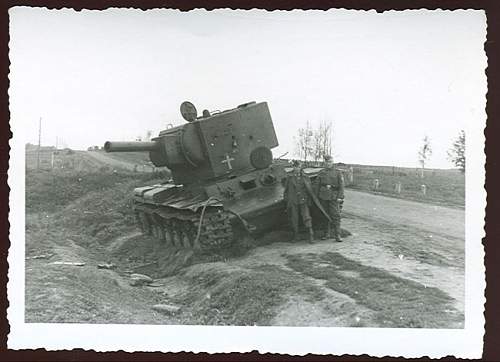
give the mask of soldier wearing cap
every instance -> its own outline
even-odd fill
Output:
[[[324,155],[324,168],[318,175],[315,184],[315,192],[323,208],[329,216],[332,222],[328,222],[327,234],[325,235],[324,239],[334,237],[337,242],[341,242],[342,240],[340,235],[341,211],[344,198],[344,181],[342,173],[334,168],[332,156],[328,155]]]
[[[284,198],[287,206],[287,210],[294,233],[294,240],[297,241],[299,233],[299,214],[304,225],[308,231],[309,238],[308,239],[310,243],[313,243],[314,237],[312,227],[312,221],[309,208],[311,204],[312,188],[309,178],[303,171],[300,165],[300,162],[295,160],[292,164],[293,166],[293,170],[287,177],[285,185]]]

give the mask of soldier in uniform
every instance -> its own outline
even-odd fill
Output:
[[[284,198],[287,206],[287,210],[294,233],[294,240],[297,241],[299,233],[299,214],[302,219],[304,225],[308,231],[309,241],[312,244],[314,239],[312,227],[312,221],[309,208],[311,204],[312,187],[308,176],[304,174],[299,162],[300,161],[293,161],[293,170],[287,177],[285,185]]]
[[[332,156],[328,155],[324,155],[324,168],[318,175],[315,185],[315,192],[323,208],[329,216],[332,222],[328,222],[327,233],[323,239],[334,237],[337,242],[341,242],[342,240],[340,234],[341,213],[344,197],[344,181],[342,173],[334,168]],[[332,227],[333,229],[333,236],[332,233]]]

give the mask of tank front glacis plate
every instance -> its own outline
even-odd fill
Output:
[[[162,185],[158,185],[151,189],[144,192],[142,196],[146,202],[155,203],[161,203],[169,195],[178,191],[182,186],[171,184],[166,184]]]
[[[221,200],[224,208],[244,219],[251,224],[258,230],[271,227],[275,216],[281,218],[284,214],[283,191],[284,191],[283,182],[286,176],[285,168],[278,165],[274,165],[266,169],[260,170],[254,170],[241,176],[230,179],[222,180],[212,185],[205,187],[207,195]],[[261,216],[264,216],[261,221],[256,219]],[[269,221],[269,225],[265,224]]]
[[[196,191],[179,185],[169,184],[164,184],[138,188],[134,198],[137,206],[142,204],[159,207],[164,206],[175,209],[196,211],[205,205],[216,207],[222,207],[222,204],[218,200],[214,199],[209,200],[203,189],[197,189]]]

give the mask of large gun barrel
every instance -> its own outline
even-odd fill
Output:
[[[107,141],[104,145],[104,150],[107,152],[140,152],[155,151],[159,149],[160,145],[156,142],[138,142],[140,141],[132,142],[115,142]]]

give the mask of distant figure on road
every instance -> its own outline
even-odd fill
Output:
[[[323,238],[324,239],[334,237],[337,242],[342,242],[341,235],[340,236],[341,213],[344,197],[344,181],[342,173],[334,168],[333,160],[330,155],[324,155],[324,168],[318,175],[315,184],[315,192],[323,208],[329,216],[332,222],[328,222],[327,233]],[[333,228],[333,236],[332,233],[332,226]]]
[[[312,221],[309,208],[311,204],[312,189],[310,181],[308,176],[304,174],[299,161],[293,160],[293,170],[287,177],[285,185],[284,198],[287,206],[287,210],[294,233],[294,240],[298,242],[299,236],[299,214],[302,219],[304,225],[308,231],[309,238],[308,239],[310,243],[313,243],[314,237],[312,227]]]

